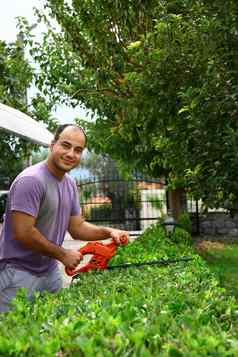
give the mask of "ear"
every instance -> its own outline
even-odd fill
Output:
[[[52,140],[49,146],[50,151],[52,151],[53,147],[55,143],[55,140]]]

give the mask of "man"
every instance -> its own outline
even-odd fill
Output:
[[[22,287],[27,289],[28,298],[32,298],[33,292],[46,290],[53,293],[58,291],[62,286],[62,281],[58,266],[57,260],[64,264],[64,266],[72,269],[76,268],[82,259],[81,252],[63,248],[62,244],[67,230],[74,239],[91,241],[112,238],[120,245],[120,238],[124,236],[129,237],[127,232],[111,228],[97,226],[84,221],[80,214],[80,210],[76,184],[68,174],[70,170],[78,166],[81,156],[86,144],[86,137],[83,129],[75,125],[67,124],[59,127],[51,144],[47,161],[41,162],[26,169],[16,177],[10,189],[0,243],[0,313],[9,310],[11,300],[15,297],[17,289]]]

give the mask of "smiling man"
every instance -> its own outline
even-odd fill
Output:
[[[120,245],[120,239],[125,236],[129,238],[127,232],[107,227],[100,227],[84,221],[80,214],[80,208],[77,188],[74,180],[69,176],[68,172],[79,165],[80,159],[86,144],[86,137],[82,128],[75,125],[66,124],[59,127],[51,144],[47,161],[41,162],[26,169],[16,177],[10,189],[0,243],[0,313],[9,310],[11,306],[11,301],[15,296],[18,288],[26,288],[29,298],[33,297],[34,292],[46,290],[53,293],[58,291],[62,286],[62,280],[57,261],[61,262],[67,267],[74,270],[83,258],[79,251],[66,249],[61,247],[67,230],[73,238],[88,241],[100,240],[110,238],[114,239],[116,243]]]

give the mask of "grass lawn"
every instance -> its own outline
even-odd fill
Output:
[[[203,241],[197,244],[198,252],[204,257],[208,263],[210,267],[218,276],[220,280],[222,286],[226,288],[228,292],[234,295],[238,298],[238,244],[224,244],[219,242]]]

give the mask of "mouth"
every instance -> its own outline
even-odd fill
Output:
[[[75,162],[73,161],[71,161],[63,159],[62,161],[64,161],[62,162],[68,166],[70,165],[71,166],[75,164]]]

